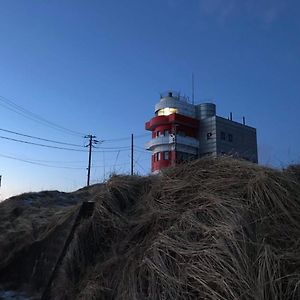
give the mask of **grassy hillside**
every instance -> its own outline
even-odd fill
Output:
[[[49,292],[49,299],[253,299],[300,299],[300,198],[299,165],[281,171],[227,158],[200,160],[165,170],[161,175],[145,177],[114,176],[107,183],[69,194],[50,192],[22,195],[8,200],[0,205],[1,226],[0,235],[0,283],[4,288],[24,291],[33,298],[41,297],[57,259],[57,255],[74,223],[81,201],[95,200],[95,208],[91,217],[82,220],[78,226]]]

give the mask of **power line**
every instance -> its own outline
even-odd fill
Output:
[[[110,139],[105,139],[102,141],[107,142],[114,142],[126,140],[131,140],[131,136],[127,136],[129,137],[118,138]],[[150,135],[147,133],[143,134],[135,135],[135,140],[136,138],[140,138],[145,137]]]
[[[80,167],[76,167],[62,166],[58,166],[50,165],[33,161],[25,159],[15,157],[2,154],[0,154],[0,157],[2,157],[10,159],[19,161],[24,162],[35,165],[47,167],[53,168],[64,169],[76,169],[81,170],[86,168]]]
[[[83,147],[85,146],[81,145],[70,143],[63,142],[54,140],[48,139],[43,138],[30,135],[26,134],[20,133],[13,131],[1,128],[0,127],[0,131],[1,131],[17,135],[30,138],[44,141],[49,142],[55,143],[58,144],[66,145],[78,147]]]
[[[82,166],[83,167],[76,167],[57,165],[51,165],[43,163],[40,163],[44,160],[39,160],[29,159],[11,156],[9,155],[0,154],[0,158],[1,157],[14,160],[23,162],[35,165],[47,167],[61,169],[83,170],[86,170],[86,167]],[[128,161],[127,163],[123,163],[111,165],[108,165],[108,167],[112,167],[119,166],[129,165]],[[93,165],[94,168],[102,168],[105,166],[103,165]],[[56,161],[43,161],[45,162],[54,162]],[[67,162],[61,162],[64,163],[69,163]]]
[[[112,167],[114,168],[116,166],[121,166],[130,165],[130,163],[126,162],[128,163],[123,163],[111,165],[92,165],[93,168],[101,168],[108,167]]]
[[[95,150],[92,152],[99,153],[107,153],[120,152],[124,152],[129,151],[129,147],[128,149],[121,149],[117,148],[116,150],[105,150],[103,151]]]
[[[98,149],[115,150],[118,150],[123,149],[128,150],[131,148],[128,146],[122,146],[118,147],[94,147]]]
[[[37,143],[21,140],[7,137],[1,136],[0,137],[2,139],[3,139],[11,141],[23,143],[27,144],[32,145],[49,148],[63,150],[79,152],[89,152],[86,150],[76,149],[64,147],[60,147],[56,146],[48,145]],[[124,151],[128,151],[128,149],[123,149],[117,150],[117,149],[115,150],[95,151],[93,152],[102,153],[109,153],[116,152],[120,151],[120,152]]]
[[[145,172],[147,172],[143,166],[135,159],[134,160],[135,164],[136,164]]]
[[[113,168],[115,168],[115,166],[119,157],[120,151],[118,151],[115,162]]]
[[[142,150],[147,151],[145,148],[146,147],[140,147],[142,146],[134,145],[136,146],[134,147]]]
[[[29,158],[23,158],[26,160],[35,161],[33,162],[49,163],[55,163],[62,164],[60,163],[71,164],[75,164],[82,163],[83,165],[84,161],[80,160],[82,161],[65,161],[49,160],[40,160]]]
[[[83,137],[85,134],[82,133],[74,130],[72,130],[57,124],[42,117],[37,114],[30,111],[10,100],[2,96],[0,96],[0,105],[16,113],[21,115],[26,118],[30,119],[34,121],[57,130],[73,135],[75,135]]]
[[[75,149],[63,147],[54,146],[31,142],[17,139],[5,137],[4,136],[0,136],[1,139],[4,139],[16,142],[18,142],[32,145],[39,146],[49,148],[64,150],[80,152],[88,152],[85,150]]]
[[[135,149],[135,152],[138,152],[146,154],[152,154],[152,152],[145,150],[143,150]]]

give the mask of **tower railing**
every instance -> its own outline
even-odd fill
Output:
[[[171,97],[177,100],[185,102],[190,103],[190,100],[188,96],[182,95],[181,96],[180,92],[170,90],[168,91],[167,91],[160,93],[160,99],[167,98],[167,97]]]

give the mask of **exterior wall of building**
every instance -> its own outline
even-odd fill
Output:
[[[163,168],[165,168],[177,162],[196,157],[198,150],[198,142],[197,138],[198,128],[198,121],[190,116],[182,115],[174,112],[173,114],[156,116],[145,124],[146,129],[152,131],[152,139],[147,143],[146,148],[152,151],[152,156],[151,169],[153,173]],[[188,103],[184,103],[185,106]]]
[[[202,104],[195,105],[196,117],[199,120],[204,119],[215,116],[216,114],[216,105],[213,103],[200,103]]]
[[[175,125],[184,126],[188,128],[194,128],[196,133],[198,129],[198,122],[197,120],[183,115],[177,114],[170,114],[172,115],[164,116],[157,116],[153,118],[148,122],[145,125],[146,130],[155,131],[156,128],[163,125],[172,126],[173,129]]]
[[[173,160],[174,162],[174,151],[160,151],[162,152],[157,152],[152,155],[151,172],[159,171],[160,169],[165,168],[171,166],[172,162]],[[166,157],[166,153],[167,155],[167,160]]]
[[[217,154],[220,155],[225,154],[237,156],[244,159],[257,163],[258,162],[257,145],[256,129],[252,127],[248,126],[229,120],[225,119],[221,117],[216,117],[217,150]]]
[[[198,133],[199,145],[199,150],[198,154],[200,158],[201,157],[209,155],[216,156],[217,154],[217,142],[216,121],[216,115],[211,117],[199,120],[199,127],[200,129]]]
[[[174,124],[170,123],[171,124],[166,124],[157,126],[152,132],[152,138],[160,137],[161,136],[165,136],[176,132],[179,136],[185,136],[197,138],[197,132],[198,130],[196,128],[192,128],[188,126],[177,124],[176,123],[176,128],[174,128]]]

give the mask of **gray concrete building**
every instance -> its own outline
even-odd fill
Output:
[[[211,155],[215,156],[220,155],[230,155],[248,160],[255,163],[258,163],[257,143],[256,129],[247,125],[233,121],[232,118],[226,119],[216,115],[216,106],[212,103],[204,103],[202,104],[195,105],[196,112],[196,116],[199,121],[199,128],[198,132],[199,148],[198,156],[202,157],[206,155]]]

